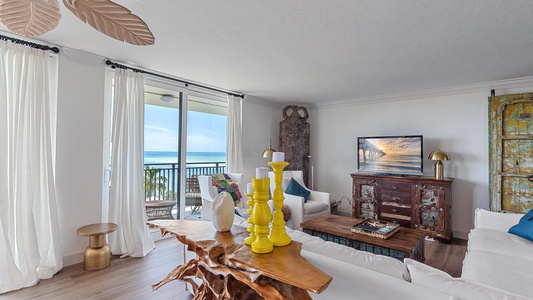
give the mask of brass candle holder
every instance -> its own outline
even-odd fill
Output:
[[[291,238],[287,234],[285,228],[285,222],[283,216],[282,208],[284,201],[283,189],[281,188],[283,177],[283,171],[285,167],[290,163],[287,162],[268,162],[268,165],[273,168],[275,187],[272,198],[274,205],[274,214],[272,224],[272,230],[270,236],[270,240],[273,242],[274,246],[285,246],[291,243]]]

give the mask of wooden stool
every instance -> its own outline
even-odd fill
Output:
[[[106,234],[117,230],[117,224],[111,223],[98,223],[89,225],[77,229],[77,234],[81,236],[89,236],[89,245],[84,252],[84,270],[89,271],[93,271],[103,269],[109,266],[111,253],[109,247],[106,243]]]

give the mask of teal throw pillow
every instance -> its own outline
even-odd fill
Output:
[[[306,203],[309,197],[310,193],[311,192],[297,182],[294,178],[291,178],[291,181],[289,185],[285,191],[285,193],[292,195],[299,196],[304,198],[304,203]]]
[[[526,239],[533,241],[533,209],[531,209],[528,213],[523,216],[519,221],[519,223],[511,227],[508,231],[508,232],[519,236]]]

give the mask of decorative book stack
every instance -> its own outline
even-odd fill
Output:
[[[367,220],[353,226],[351,230],[353,232],[366,235],[383,239],[387,239],[400,230],[400,225],[396,223],[387,222],[378,220]]]

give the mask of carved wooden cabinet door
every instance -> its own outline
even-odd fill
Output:
[[[448,186],[444,185],[424,183],[417,183],[412,187],[413,191],[413,195],[412,196],[414,205],[413,214],[413,221],[412,226],[416,229],[426,232],[429,236],[444,238],[448,240],[451,240],[450,216],[451,206],[451,192]]]
[[[378,184],[376,180],[370,179],[371,180],[363,179],[355,179],[354,177],[352,188],[353,188],[352,195],[352,214],[355,218],[368,219],[377,219],[379,214],[378,191]]]
[[[524,213],[533,208],[533,93],[518,94],[495,96],[493,91],[493,95],[489,99],[490,108],[489,117],[489,162],[490,174],[489,178],[490,200],[490,210],[495,211],[504,211]]]

